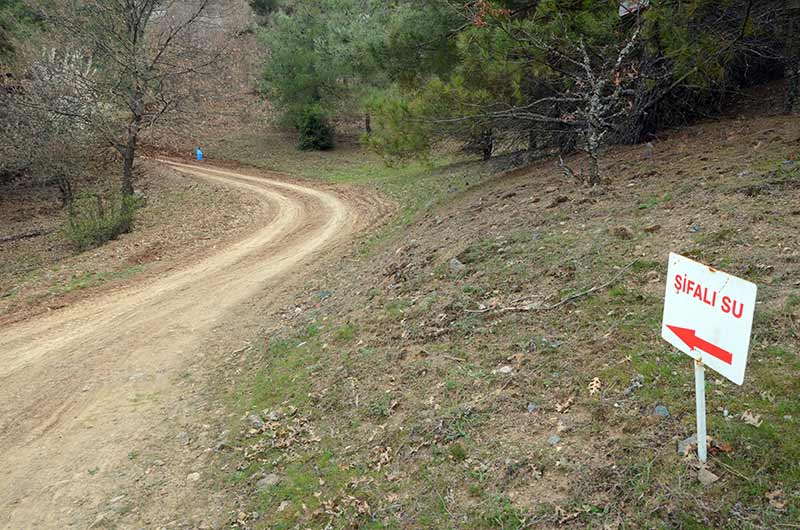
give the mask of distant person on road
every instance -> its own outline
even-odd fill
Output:
[[[196,157],[197,161],[202,162],[204,157],[203,152],[198,146],[196,149]]]

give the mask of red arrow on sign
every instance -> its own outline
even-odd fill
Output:
[[[667,325],[667,327],[674,333],[688,346],[692,349],[699,349],[709,354],[730,365],[732,365],[733,355],[729,352],[696,336],[696,330]]]

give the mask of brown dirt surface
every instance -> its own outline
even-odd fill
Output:
[[[243,330],[254,331],[259,313],[251,310],[255,299],[263,308],[278,304],[321,261],[343,253],[357,232],[382,220],[391,206],[365,192],[293,182],[277,175],[252,175],[169,162],[178,183],[166,188],[189,196],[195,209],[221,198],[208,220],[192,221],[194,212],[177,212],[175,220],[159,228],[145,215],[142,220],[143,235],[124,238],[97,252],[92,266],[119,267],[169,255],[171,264],[106,292],[99,292],[54,311],[2,326],[0,337],[0,463],[4,476],[0,486],[0,527],[11,529],[134,528],[178,525],[167,519],[177,512],[190,519],[194,510],[212,516],[225,506],[221,493],[201,505],[196,494],[208,480],[208,461],[214,441],[204,420],[214,414],[197,394],[192,374],[208,355],[214,358],[239,346]],[[233,219],[223,224],[224,237],[208,248],[175,249],[178,242],[221,234],[210,232],[219,220],[232,215]],[[222,209],[232,205],[244,206],[240,215]],[[188,499],[191,509],[180,509]],[[149,208],[159,208],[156,198]],[[145,236],[152,246],[143,247]]]
[[[20,320],[33,315],[65,307],[84,297],[113,289],[133,281],[139,282],[177,267],[188,259],[194,259],[213,250],[219,245],[243,235],[267,218],[269,214],[263,202],[241,190],[213,182],[199,182],[164,166],[144,163],[145,170],[137,186],[147,197],[146,206],[138,212],[135,231],[96,249],[77,254],[71,247],[62,229],[66,214],[53,199],[42,192],[32,195],[29,190],[19,190],[4,199],[0,220],[4,235],[20,234],[37,229],[52,231],[49,235],[0,244],[0,325]]]

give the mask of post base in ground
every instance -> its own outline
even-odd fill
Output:
[[[698,458],[702,464],[707,462],[707,444],[706,421],[706,411],[704,367],[702,361],[695,361],[696,409]]]

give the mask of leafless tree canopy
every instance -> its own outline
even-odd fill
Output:
[[[191,79],[208,74],[223,50],[218,43],[205,38],[208,29],[219,26],[225,15],[225,3],[217,0],[56,0],[52,2],[39,2],[36,6],[51,29],[48,34],[58,48],[53,54],[63,60],[84,60],[88,68],[71,70],[72,84],[76,92],[49,99],[32,84],[28,89],[31,93],[26,102],[32,108],[88,128],[103,142],[113,147],[123,159],[121,186],[122,195],[132,195],[134,186],[134,164],[141,135],[166,115],[182,111]]]

